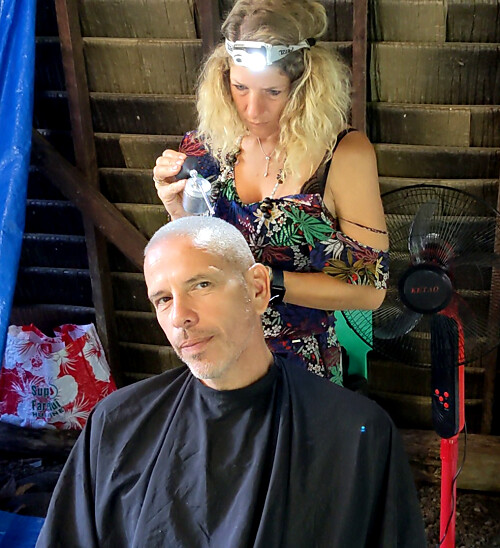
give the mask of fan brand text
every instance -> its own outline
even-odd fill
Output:
[[[427,286],[413,287],[411,289],[411,294],[415,294],[438,293],[440,291],[440,287],[436,285],[431,287]]]

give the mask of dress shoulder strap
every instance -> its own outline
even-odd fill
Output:
[[[323,171],[321,182],[321,195],[323,198],[326,184],[331,164],[331,157],[326,164]],[[359,131],[355,128],[349,127],[340,132],[337,137],[336,143],[334,147],[332,153],[332,157],[335,152],[342,139],[348,134],[355,131]]]
[[[318,193],[323,197],[331,162],[331,158],[326,164],[322,165],[314,175],[302,186],[301,193]],[[333,155],[341,140],[349,133],[357,130],[351,127],[345,129],[338,134],[336,142],[331,155]]]

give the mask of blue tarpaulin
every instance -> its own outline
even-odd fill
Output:
[[[41,528],[44,522],[44,518],[19,515],[6,512],[0,510],[0,548],[34,548]]]
[[[25,220],[26,193],[30,154],[33,100],[35,25],[35,14],[36,0],[0,0],[0,358],[3,354],[15,286]]]

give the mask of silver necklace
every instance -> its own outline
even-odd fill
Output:
[[[264,177],[267,177],[269,173],[269,165],[271,158],[271,157],[274,152],[276,147],[271,151],[269,155],[265,152],[262,146],[261,141],[259,137],[257,137],[257,140],[261,150],[265,158],[266,162],[266,166],[264,174]]]

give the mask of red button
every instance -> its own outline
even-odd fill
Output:
[[[447,410],[449,408],[449,404],[448,403],[444,403],[444,406]]]
[[[439,395],[439,389],[436,389],[435,392],[436,395]]]
[[[444,392],[444,395],[447,399],[449,397],[449,393],[448,392]]]
[[[441,395],[439,398],[440,403],[441,402],[445,401],[444,400],[444,399]]]

